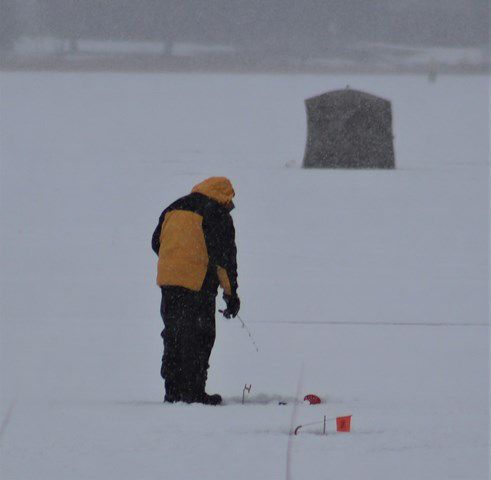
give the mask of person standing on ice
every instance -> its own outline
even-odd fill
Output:
[[[234,207],[233,200],[235,193],[230,181],[224,177],[211,177],[196,185],[190,194],[177,200],[162,212],[152,238],[152,248],[158,256],[158,266],[157,283],[162,292],[161,313],[164,324],[162,334],[164,345],[161,374],[165,382],[165,402],[203,403],[213,405],[221,404],[222,398],[219,394],[208,395],[205,391],[209,358],[215,341],[215,304],[219,284],[223,290],[223,297],[227,306],[224,314],[225,318],[235,317],[241,308],[238,295],[236,249],[234,224],[230,213]]]

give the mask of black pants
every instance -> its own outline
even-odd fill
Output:
[[[183,401],[190,402],[199,401],[205,391],[209,358],[215,341],[215,295],[201,292],[196,292],[180,287],[162,287],[161,313],[164,324],[162,335],[164,346],[164,353],[162,359],[161,375],[165,382],[166,399],[170,401]]]

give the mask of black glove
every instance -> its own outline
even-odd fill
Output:
[[[223,298],[227,306],[226,310],[223,313],[224,317],[228,319],[232,317],[235,318],[237,315],[240,309],[240,300],[238,296],[236,295],[229,295],[223,294]]]

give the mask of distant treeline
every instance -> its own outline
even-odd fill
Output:
[[[0,0],[0,45],[3,50],[9,50],[20,36],[49,36],[69,41],[72,48],[76,49],[78,39],[157,40],[166,45],[164,53],[171,54],[174,42],[190,42],[231,46],[244,50],[300,55],[317,54],[358,41],[385,42],[415,45],[468,46],[483,46],[489,42],[489,5],[487,0],[308,0],[58,0]]]

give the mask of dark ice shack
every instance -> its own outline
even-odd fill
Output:
[[[348,89],[330,92],[305,100],[308,121],[306,150],[303,163],[305,168],[381,168],[390,169],[395,168],[395,163],[393,143],[391,102],[367,93]]]

